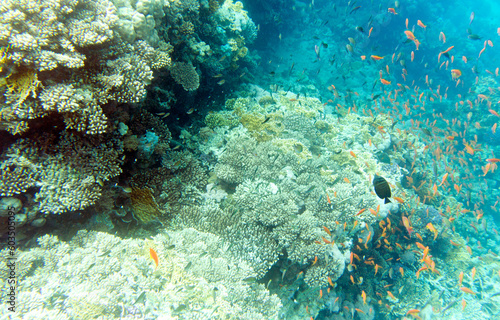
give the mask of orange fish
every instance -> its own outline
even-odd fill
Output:
[[[463,270],[461,273],[460,271],[459,278],[459,286],[462,286],[463,277],[464,275]]]
[[[498,117],[500,117],[500,114],[494,110],[490,109],[488,111],[492,114]]]
[[[455,80],[459,78],[462,74],[462,72],[458,69],[452,69],[451,72],[452,79]]]
[[[394,8],[388,8],[388,12],[393,13],[391,14],[397,15],[397,14]]]
[[[404,203],[404,200],[402,198],[398,197],[393,197],[393,199],[400,203]]]
[[[323,226],[324,231],[330,236],[331,236],[331,232],[330,232],[329,228],[328,228],[325,226]]]
[[[434,232],[434,240],[436,240],[438,233],[438,232],[435,228],[432,223],[428,223],[426,226],[426,228],[430,230],[433,234]]]
[[[367,296],[364,290],[363,289],[361,295],[362,297],[364,305],[365,303],[366,305],[366,300]]]
[[[417,309],[412,309],[408,311],[406,315],[414,315],[419,313],[421,311]]]
[[[392,298],[393,300],[397,300],[395,296],[389,291],[387,291],[388,296]]]
[[[410,225],[410,223],[407,217],[403,216],[402,218],[403,224],[407,230],[410,236],[413,231],[413,229]]]
[[[375,61],[382,60],[384,57],[379,56],[375,55],[371,55],[370,58]]]
[[[465,287],[461,287],[460,290],[466,293],[475,295],[478,294],[474,292],[470,289]]]
[[[150,249],[150,256],[154,261],[156,266],[155,269],[156,270],[157,266],[158,268],[159,262],[158,256],[155,250],[151,248]]]
[[[328,282],[331,287],[335,287],[330,277],[328,275],[327,280],[328,278]]]
[[[486,159],[487,162],[494,163],[500,162],[500,159],[494,158],[489,158],[491,159]]]
[[[351,156],[355,158],[357,158],[356,154],[351,150],[350,153]]]
[[[443,42],[443,44],[446,43],[446,37],[444,33],[442,32],[440,32],[439,36],[439,40]]]
[[[416,39],[416,38],[413,33],[414,32],[408,31],[410,30],[405,30],[404,32],[408,39],[413,40],[411,41],[415,41]]]
[[[417,20],[417,25],[420,26],[420,27],[425,29],[426,27],[427,26],[423,24],[421,20]]]
[[[367,208],[364,208],[360,210],[359,211],[356,215],[357,216],[358,216],[363,213],[366,209]]]
[[[451,46],[444,51],[443,51],[439,53],[444,54],[448,52],[454,48],[454,46]]]
[[[373,30],[373,28],[372,26],[369,30],[368,37],[369,38]],[[499,29],[500,31],[500,28]]]
[[[391,81],[386,80],[382,78],[380,78],[381,83],[385,85],[387,85],[391,84]]]
[[[316,255],[312,264],[312,266],[316,264],[318,260],[318,259]]]
[[[329,193],[326,193],[327,201],[330,206],[331,204],[331,200],[328,194]]]

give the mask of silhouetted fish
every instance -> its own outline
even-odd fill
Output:
[[[391,197],[391,191],[390,187],[388,183],[384,178],[377,175],[376,174],[372,182],[374,187],[375,192],[379,198],[384,199],[385,199],[385,203],[390,203],[391,201],[387,198]]]

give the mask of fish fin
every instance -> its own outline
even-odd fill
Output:
[[[385,203],[384,201],[385,204],[390,203],[392,202],[387,198],[385,198]]]

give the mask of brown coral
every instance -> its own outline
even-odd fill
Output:
[[[181,62],[177,62],[170,68],[170,72],[174,80],[179,84],[183,86],[186,91],[194,91],[198,89],[200,82],[199,76],[195,68],[192,64]]]
[[[163,214],[155,200],[150,188],[133,188],[130,194],[131,204],[134,214],[137,219],[143,223],[147,223]]]

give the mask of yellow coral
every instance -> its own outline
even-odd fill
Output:
[[[266,116],[261,115],[263,114],[253,112],[255,113],[242,113],[240,121],[244,127],[250,131],[253,137],[260,141],[266,141],[270,140],[274,137],[277,137],[283,131],[283,127],[282,127],[277,114],[269,114]],[[265,119],[270,118],[267,120]]]
[[[12,97],[9,98],[10,102],[15,102],[16,105],[21,105],[30,94],[34,98],[36,98],[36,91],[41,83],[38,79],[37,73],[31,69],[27,69],[27,70],[20,72],[12,74],[6,79],[7,93]]]

